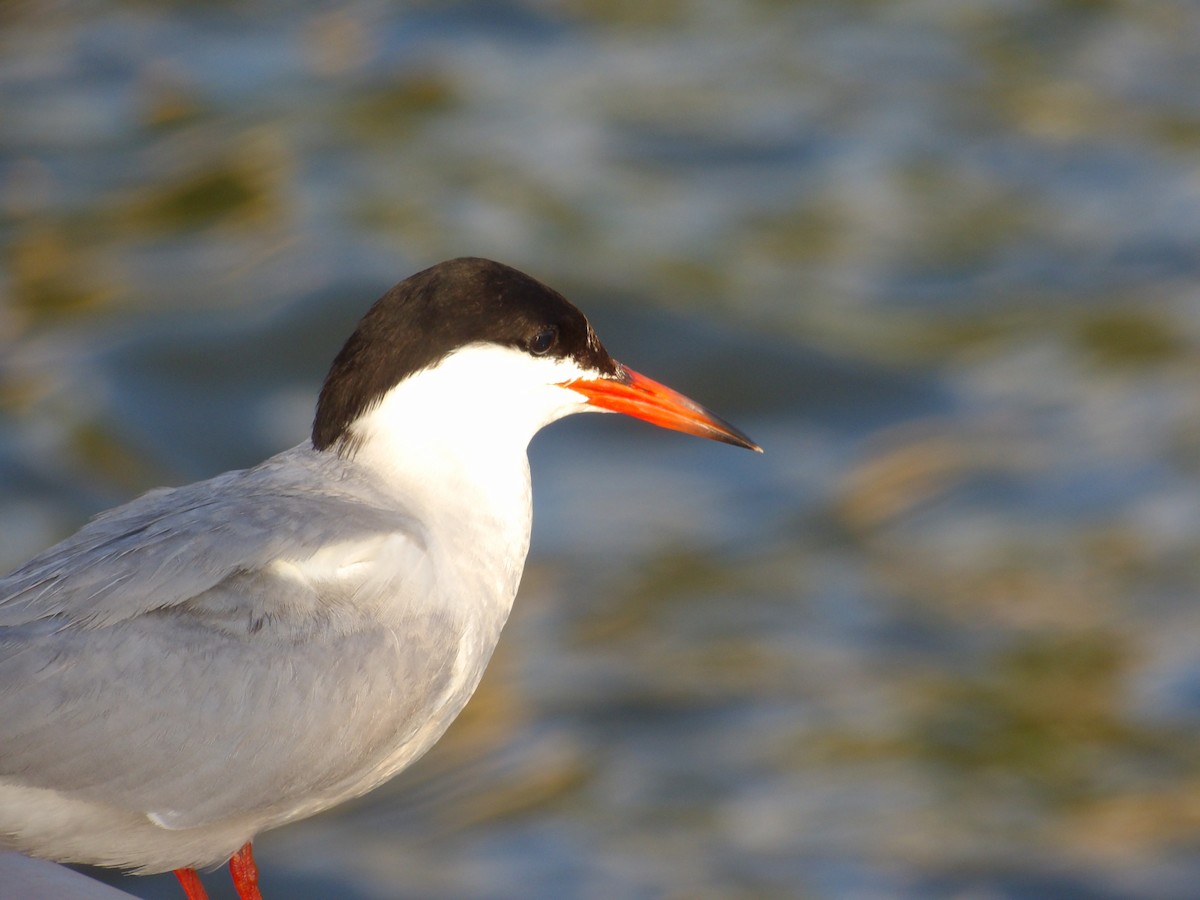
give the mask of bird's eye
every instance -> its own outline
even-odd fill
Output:
[[[558,328],[551,326],[541,330],[535,335],[531,339],[529,343],[529,352],[534,355],[539,356],[544,355],[550,351],[557,342],[558,336]]]

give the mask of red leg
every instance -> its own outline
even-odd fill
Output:
[[[248,841],[229,861],[230,870],[235,887],[241,900],[263,900],[258,885],[258,871],[252,855],[251,842]]]
[[[173,871],[180,882],[188,900],[209,900],[195,868],[181,868]]]

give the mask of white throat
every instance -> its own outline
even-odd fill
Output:
[[[428,499],[427,514],[467,504],[481,505],[493,514],[528,514],[529,478],[526,452],[529,441],[540,428],[566,415],[589,410],[584,396],[559,386],[570,379],[599,374],[585,372],[570,360],[534,357],[518,350],[491,344],[472,344],[453,352],[435,366],[415,374],[396,385],[350,427],[350,448],[356,462],[370,467],[387,484],[402,490],[409,501]]]

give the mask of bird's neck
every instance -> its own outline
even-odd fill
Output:
[[[439,563],[473,579],[485,572],[490,581],[477,587],[481,593],[501,597],[515,593],[529,545],[531,525],[531,484],[526,448],[531,434],[521,434],[510,419],[483,409],[467,415],[448,415],[444,409],[423,406],[420,396],[390,395],[356,424],[352,464],[369,472],[371,480],[423,523],[429,533],[431,553],[445,554]]]
[[[426,521],[514,521],[528,538],[530,498],[527,446],[535,432],[553,420],[585,408],[582,396],[532,379],[528,370],[534,359],[509,348],[483,345],[469,347],[445,357],[439,364],[399,382],[347,427],[341,451],[372,471],[379,480],[401,492],[407,502],[425,507],[417,510]]]
[[[491,446],[476,435],[474,440],[452,440],[444,430],[434,435],[404,435],[388,431],[374,431],[345,462],[355,481],[367,485],[374,503],[395,507],[416,524],[427,570],[423,576],[437,588],[424,595],[421,602],[437,605],[460,622],[463,661],[474,673],[468,680],[474,686],[510,612],[520,582],[529,545],[532,521],[529,467],[524,447],[510,443]]]
[[[458,522],[466,518],[527,516],[530,503],[530,477],[526,450],[527,440],[504,434],[494,440],[485,422],[463,420],[438,422],[436,427],[428,430],[415,426],[410,429],[394,427],[387,420],[396,421],[383,407],[365,417],[358,431],[364,437],[350,452],[355,464],[367,468],[380,483],[404,498],[405,503],[414,505],[424,521],[433,521],[448,515]]]

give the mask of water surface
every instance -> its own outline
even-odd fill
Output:
[[[0,563],[6,569],[136,492],[250,464],[305,437],[323,369],[364,308],[396,280],[445,257],[472,253],[504,260],[561,289],[589,313],[614,356],[718,409],[767,448],[763,458],[602,416],[556,424],[532,445],[536,498],[534,548],[516,611],[479,695],[445,740],[414,770],[358,802],[259,840],[267,896],[362,898],[1189,898],[1200,881],[1200,402],[1196,391],[1200,337],[1200,11],[1188,3],[913,3],[241,3],[10,3],[0,9]],[[120,882],[138,897],[178,897],[167,877]]]

